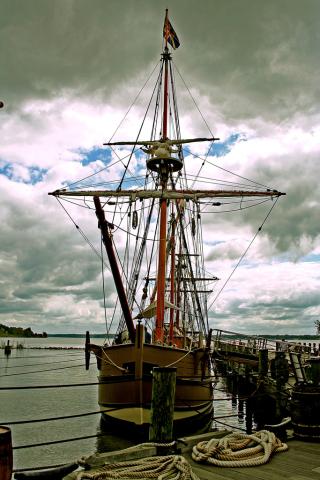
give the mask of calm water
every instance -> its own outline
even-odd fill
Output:
[[[0,424],[9,425],[12,431],[13,447],[90,435],[95,435],[100,432],[99,426],[100,418],[99,414],[77,418],[30,424],[10,425],[10,422],[79,414],[98,411],[97,396],[97,385],[83,387],[42,389],[0,390]],[[0,349],[0,387],[19,387],[43,385],[63,385],[73,383],[88,383],[97,381],[97,370],[93,357],[88,372],[84,368],[84,351],[76,348],[84,346],[84,339],[57,337],[51,337],[46,339],[39,338],[25,339],[10,339],[11,344],[23,343],[25,348],[20,350],[13,349],[11,355],[6,358],[4,350]],[[129,446],[135,442],[108,434],[103,440],[95,438],[52,445],[14,450],[14,468],[18,469],[39,466],[47,466],[63,463],[67,463],[100,450],[112,450]],[[215,416],[234,415],[213,423],[213,427],[220,429],[225,428],[224,422],[231,427],[245,428],[243,411],[245,406],[236,398],[227,393],[225,385],[221,382],[216,385],[215,394]],[[73,347],[68,350],[56,350],[51,347]],[[95,343],[102,344],[103,338],[93,339]],[[0,338],[0,345],[5,345],[6,339]]]
[[[97,434],[99,430],[100,414],[72,419],[10,426],[10,422],[25,420],[71,415],[98,411],[97,396],[97,385],[73,388],[35,389],[9,390],[0,390],[0,423],[11,427],[13,446],[32,444]],[[28,347],[70,347],[83,346],[85,339],[61,338],[35,339],[19,339],[19,343],[23,342],[26,348],[22,350],[12,349],[11,356],[5,357],[4,350],[0,350],[0,387],[48,385],[62,385],[72,383],[88,383],[97,381],[97,370],[93,358],[88,372],[84,368],[84,350],[55,350],[27,348]],[[97,450],[97,438],[32,448],[14,449],[14,468],[24,468],[38,466],[46,466],[73,461],[84,455],[91,454]],[[104,448],[109,450],[127,447],[131,442],[114,437],[110,435],[104,439]],[[93,341],[101,343],[103,339],[99,338]],[[10,339],[10,343],[16,343],[17,339]]]

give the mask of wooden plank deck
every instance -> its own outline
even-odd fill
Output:
[[[287,442],[289,449],[284,452],[275,453],[267,464],[251,467],[219,467],[198,463],[193,461],[191,456],[192,446],[203,440],[208,440],[213,437],[220,438],[231,431],[218,432],[191,437],[185,437],[179,445],[181,448],[181,453],[191,466],[195,474],[202,480],[280,480],[284,479],[291,480],[320,480],[320,443],[308,442],[303,442],[299,440],[291,439]],[[90,468],[89,472],[92,473],[98,468],[107,463],[116,463],[126,461],[136,460],[140,458],[157,455],[155,446],[137,446],[137,449],[133,449],[95,454],[87,458],[87,464]],[[76,480],[78,471],[65,476],[63,480]]]
[[[184,456],[192,466],[193,470],[201,480],[248,480],[252,479],[261,480],[275,480],[279,479],[298,480],[320,480],[320,443],[302,442],[294,439],[287,441],[289,450],[285,452],[276,453],[267,464],[261,466],[236,468],[228,467],[219,467],[197,463],[192,460],[191,456],[191,452],[184,452]]]

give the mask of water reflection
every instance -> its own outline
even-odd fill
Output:
[[[224,376],[222,375],[216,385],[214,392],[214,415],[213,428],[219,430],[224,429],[231,430],[235,429],[241,431],[251,432],[252,428],[256,428],[256,424],[253,418],[251,407],[247,399],[250,398],[254,390],[253,386],[243,381],[243,379],[228,375]]]

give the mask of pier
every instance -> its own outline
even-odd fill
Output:
[[[212,400],[215,410],[212,417],[212,428],[227,428],[228,431],[211,431],[208,437],[194,437],[182,438],[175,436],[175,447],[166,451],[152,447],[142,448],[138,446],[139,455],[156,457],[166,455],[182,455],[200,479],[205,478],[239,478],[281,478],[271,474],[275,467],[276,473],[283,468],[287,474],[280,477],[303,480],[301,467],[312,470],[320,467],[312,460],[305,462],[309,455],[317,456],[320,444],[315,441],[304,442],[304,436],[316,436],[315,440],[320,439],[319,396],[320,358],[316,355],[310,365],[307,378],[298,352],[294,352],[296,378],[291,371],[290,397],[286,391],[280,399],[287,401],[293,395],[292,422],[279,429],[268,416],[273,407],[270,398],[262,388],[265,384],[273,385],[275,397],[283,373],[281,365],[283,356],[291,354],[280,349],[271,351],[262,348],[257,350],[255,359],[247,358],[251,353],[243,350],[248,348],[241,344],[242,353],[248,356],[237,358],[248,362],[246,366],[256,370],[248,376],[229,372],[225,375],[216,373],[214,386]],[[95,438],[100,444],[107,433],[102,431],[79,434],[72,434],[54,435],[54,428],[36,429],[37,436],[32,443],[25,442],[23,437],[15,434],[17,425],[27,429],[30,424],[42,424],[64,422],[66,426],[76,418],[85,419],[87,415],[100,416],[102,411],[96,410],[88,411],[82,410],[63,414],[56,412],[54,416],[12,418],[8,415],[2,418],[3,425],[12,425],[13,431],[12,439],[14,464],[12,478],[33,478],[24,475],[33,471],[49,470],[72,461],[79,472],[78,462],[82,455],[95,451],[93,442]],[[285,434],[288,428],[292,438],[288,440],[289,451],[273,455],[266,465],[257,467],[228,467],[224,468],[196,463],[191,458],[192,445],[203,438],[215,438],[233,431],[241,431],[249,435],[263,429],[272,431],[286,443]],[[87,393],[92,387],[96,388],[97,382],[66,383],[67,377],[60,384],[46,382],[40,385],[28,380],[30,372],[31,378],[38,373],[49,370],[43,363],[43,356],[31,356],[27,358],[36,360],[19,367],[11,364],[13,359],[6,363],[6,373],[2,374],[8,384],[0,387],[0,395],[5,396],[7,389],[12,396],[16,390],[30,392],[34,390],[44,395],[46,391],[55,393],[45,395],[60,398],[65,390],[84,389]],[[56,353],[55,365],[50,365],[50,370],[59,372],[75,368],[83,368],[83,348],[81,352]],[[123,449],[126,444],[113,446],[117,451],[92,455],[93,463],[89,464],[90,470],[94,468],[94,463],[100,462],[102,458],[111,463],[116,460],[127,461],[128,451]],[[46,458],[42,453],[47,446],[78,443],[82,445],[75,454]],[[154,425],[155,429],[163,433],[163,418],[169,421],[170,404],[167,413],[153,416],[161,421]],[[27,449],[38,452],[33,462],[21,461],[21,454]],[[155,384],[160,391],[165,385],[171,390],[175,385],[174,375],[169,383],[160,379]],[[150,437],[145,442],[171,443],[170,434],[168,439],[159,437],[158,432],[154,438]],[[165,406],[159,391],[153,399],[159,398],[159,402],[154,402],[154,408],[160,408],[161,412]],[[248,378],[253,380],[249,384],[253,390],[245,392],[237,389],[247,382]],[[218,406],[222,402],[230,403],[229,411],[219,412]],[[171,367],[162,372],[166,376],[175,374],[175,369]],[[26,383],[18,386],[16,379],[20,376],[26,377]],[[292,465],[299,464],[294,471],[285,468],[286,462]],[[313,389],[311,393],[301,389],[304,384]],[[260,423],[257,422],[256,408],[260,409]],[[257,390],[254,382],[260,382],[261,386]],[[293,477],[295,470],[299,473],[300,477]],[[312,414],[306,417],[305,412],[311,410]],[[17,361],[26,357],[15,356]],[[142,441],[135,437],[134,444]],[[271,369],[270,364],[272,360],[276,361]],[[167,428],[170,433],[171,428],[168,422]],[[23,370],[16,373],[16,368]],[[104,452],[102,447],[97,451]],[[309,475],[304,478],[315,478]],[[289,386],[285,382],[285,389]],[[266,475],[260,477],[264,471]],[[70,362],[76,362],[75,366]],[[169,393],[165,393],[166,399]],[[316,431],[313,425],[317,425]],[[299,385],[300,390],[295,386]],[[263,403],[267,399],[268,403]],[[214,477],[210,477],[211,472]]]
[[[58,467],[59,473],[54,478],[69,480],[75,480],[80,473],[80,478],[85,479],[87,474],[92,474],[104,465],[113,465],[118,462],[137,461],[148,458],[161,464],[162,461],[174,462],[176,458],[182,467],[191,470],[200,480],[221,479],[247,479],[254,478],[272,480],[278,478],[287,478],[293,480],[319,479],[320,469],[320,444],[315,441],[302,442],[305,431],[294,432],[290,423],[285,423],[280,429],[275,425],[265,425],[265,420],[263,428],[273,432],[278,439],[288,445],[288,451],[274,452],[263,465],[245,466],[236,465],[224,467],[195,462],[192,455],[193,447],[202,442],[216,441],[229,435],[234,431],[231,425],[226,430],[214,431],[198,436],[178,438],[172,442],[170,422],[170,404],[167,412],[163,414],[162,390],[173,389],[175,382],[175,368],[161,369],[155,369],[154,373],[155,377],[159,375],[159,381],[154,383],[154,398],[153,407],[155,411],[154,417],[158,419],[164,417],[168,423],[165,438],[159,438],[163,433],[163,421],[154,425],[154,432],[158,431],[144,444],[105,453],[98,453],[84,459],[70,458],[72,465],[65,468],[72,468],[73,472],[61,476],[62,470]],[[18,480],[37,478],[41,479],[50,478],[46,472],[40,472],[44,469],[52,472],[51,467],[41,467],[34,464],[34,469],[14,470],[14,478]],[[29,445],[16,445],[14,437],[14,452],[22,448],[32,448],[69,441],[81,440],[85,437],[50,441]],[[257,436],[259,432],[254,424],[246,419],[246,432],[240,434],[251,439],[250,435]],[[252,415],[250,402],[245,404],[245,411],[243,411],[243,399],[238,398],[239,406],[238,416],[242,412],[248,419]],[[313,367],[313,380],[315,387],[319,382],[319,362],[315,361]],[[265,350],[261,358],[258,366],[261,373],[266,371],[263,360],[265,360]],[[316,402],[312,419],[320,424],[318,417],[319,408]],[[26,422],[40,422],[57,420],[57,418],[36,419]],[[225,417],[214,417],[212,421],[224,420]],[[297,401],[300,397],[302,392],[297,391]],[[319,401],[319,395],[315,394],[315,402]],[[317,437],[316,441],[320,438],[318,424]],[[9,468],[10,468],[10,455],[7,455]],[[40,387],[45,389],[51,387],[50,385]],[[304,410],[305,400],[300,410]],[[32,476],[34,472],[38,473],[36,477]],[[20,421],[11,423],[25,423]],[[157,408],[162,414],[157,413]],[[65,421],[70,417],[65,416]],[[165,375],[165,381],[161,378]],[[65,389],[70,385],[64,385]]]
[[[212,438],[220,438],[229,432],[215,432],[198,436],[183,438],[177,441],[177,448],[176,455],[180,455],[187,461],[191,468],[193,473],[201,480],[248,480],[252,479],[267,480],[276,480],[280,479],[297,480],[318,480],[320,473],[320,447],[319,443],[302,442],[293,438],[289,439],[287,443],[289,449],[283,452],[274,454],[267,463],[258,466],[248,467],[219,467],[195,462],[192,457],[192,450],[195,445],[200,442]],[[94,455],[85,460],[87,470],[83,470],[83,479],[86,479],[85,472],[91,475],[102,470],[100,470],[103,465],[113,464],[123,462],[133,462],[148,457],[153,457],[157,458],[156,447],[148,446],[139,448]],[[81,471],[79,468],[77,471],[67,475],[63,480],[75,480]],[[144,478],[143,476],[130,478]],[[163,457],[164,461],[168,457]],[[188,479],[193,477],[187,476]]]

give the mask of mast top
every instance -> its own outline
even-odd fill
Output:
[[[178,37],[169,20],[168,15],[168,9],[166,9],[166,13],[165,18],[163,30],[163,36],[165,40],[165,51],[168,51],[168,42],[174,50],[178,48],[180,46],[180,42]]]

